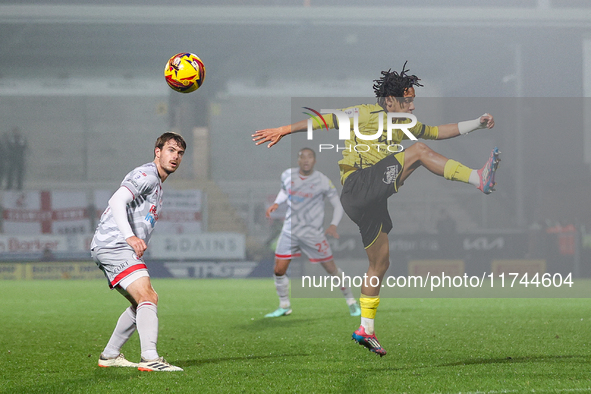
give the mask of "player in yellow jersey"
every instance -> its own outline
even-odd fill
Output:
[[[485,165],[479,170],[473,170],[432,150],[425,143],[417,142],[406,149],[401,150],[400,141],[411,138],[400,129],[393,130],[392,138],[388,139],[386,131],[370,140],[359,139],[359,135],[374,135],[388,120],[388,113],[412,114],[414,110],[415,87],[422,86],[415,75],[407,75],[406,62],[401,72],[391,71],[382,71],[382,77],[376,80],[373,87],[377,98],[377,104],[361,105],[342,110],[350,117],[357,118],[357,131],[352,124],[349,138],[343,151],[343,159],[339,161],[343,186],[341,200],[345,212],[358,225],[369,261],[367,277],[378,277],[377,286],[372,286],[372,281],[363,284],[360,297],[361,315],[361,326],[352,334],[354,340],[382,357],[387,351],[379,344],[374,331],[374,320],[380,300],[379,296],[382,280],[389,266],[389,244],[387,235],[393,227],[387,207],[387,200],[419,166],[423,166],[434,174],[450,180],[472,184],[486,194],[492,193],[495,185],[495,174],[499,161],[499,150],[495,147]],[[417,138],[440,140],[456,137],[481,128],[491,128],[495,125],[493,116],[486,113],[476,119],[437,126],[427,126],[418,122],[407,130]],[[268,147],[272,147],[286,135],[307,130],[309,121],[305,120],[290,125],[256,131],[252,136],[257,145],[269,142]],[[325,117],[328,128],[338,128],[339,117],[333,115]],[[402,116],[392,120],[402,126],[410,120]]]

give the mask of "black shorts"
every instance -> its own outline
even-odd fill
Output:
[[[404,163],[404,152],[399,152],[388,156],[370,167],[355,171],[348,176],[343,186],[341,197],[341,202],[345,212],[359,226],[363,244],[366,249],[373,244],[381,232],[389,233],[392,228],[392,222],[388,211],[387,202],[388,197],[397,192],[400,176]]]

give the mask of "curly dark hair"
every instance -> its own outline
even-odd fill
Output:
[[[406,68],[407,60],[403,66],[402,71],[399,73],[390,69],[387,71],[381,71],[382,77],[373,81],[374,83],[373,88],[377,99],[377,103],[383,107],[385,107],[385,98],[391,96],[395,97],[397,100],[401,101],[406,90],[414,86],[420,87],[424,86],[419,83],[420,79],[415,75],[411,75],[405,74],[410,70]]]

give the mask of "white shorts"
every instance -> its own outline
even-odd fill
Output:
[[[275,253],[275,257],[278,259],[292,259],[301,256],[301,252],[304,252],[312,263],[321,263],[333,260],[333,256],[332,251],[324,233],[308,233],[303,236],[297,236],[287,232],[282,232],[278,240]]]
[[[91,250],[91,254],[95,262],[105,275],[112,290],[117,286],[126,290],[128,286],[136,280],[142,277],[149,276],[148,270],[144,261],[137,256],[131,247],[122,247],[120,248],[95,248]]]

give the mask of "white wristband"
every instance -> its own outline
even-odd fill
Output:
[[[480,119],[481,117],[478,118],[473,120],[458,122],[458,127],[460,135],[464,135],[478,129],[485,128],[486,126],[486,122],[481,124]],[[486,113],[481,116],[485,116],[489,114]]]

